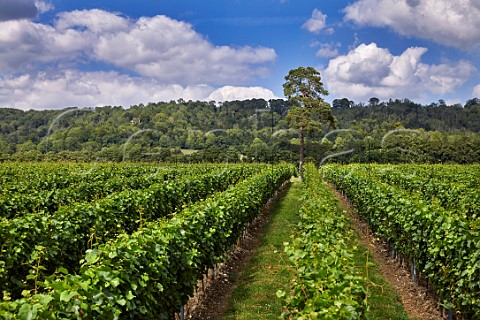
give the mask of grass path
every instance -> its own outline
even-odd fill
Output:
[[[368,276],[369,297],[368,301],[369,309],[364,313],[365,320],[408,320],[409,316],[404,309],[399,295],[388,281],[383,277],[379,265],[374,261],[372,256],[363,246],[359,246],[359,250],[357,250],[355,258],[358,266],[363,270],[363,276]],[[372,263],[373,265],[369,266],[367,272],[365,267],[367,263]]]
[[[282,301],[276,297],[276,291],[284,288],[290,278],[288,258],[283,250],[283,243],[288,240],[298,219],[298,211],[301,205],[302,185],[297,182],[291,185],[284,195],[273,204],[270,220],[264,232],[258,248],[248,263],[244,272],[231,280],[239,283],[230,300],[226,313],[222,319],[227,320],[234,319],[238,320],[257,319],[278,319],[282,311]]]
[[[283,242],[288,241],[295,225],[299,220],[298,212],[302,204],[301,200],[303,187],[302,183],[296,182],[273,204],[270,220],[265,228],[258,247],[251,257],[242,272],[230,275],[230,282],[234,283],[235,287],[222,320],[279,319],[282,312],[282,301],[276,297],[276,291],[285,288],[292,276],[288,258],[284,252]],[[398,294],[388,282],[382,276],[377,263],[372,261],[372,257],[368,254],[370,262],[374,264],[368,267],[369,285],[369,302],[370,308],[364,316],[368,320],[381,320],[385,319],[398,320],[408,320],[408,316],[405,312],[399,298]],[[367,264],[367,251],[361,243],[359,234],[357,239],[353,239],[352,245],[358,246],[355,257],[358,268],[364,271]]]

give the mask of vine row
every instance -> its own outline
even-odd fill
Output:
[[[152,221],[171,214],[189,202],[197,201],[215,192],[222,191],[241,180],[257,172],[260,166],[248,166],[246,167],[233,167],[206,174],[154,184],[144,190],[127,190],[111,194],[101,200],[90,203],[77,203],[61,208],[52,214],[34,213],[13,219],[0,221],[0,279],[1,295],[5,295],[4,291],[17,299],[23,290],[30,290],[34,281],[28,281],[27,276],[35,271],[35,264],[40,254],[43,268],[39,273],[38,278],[42,279],[52,273],[60,266],[70,272],[79,271],[79,261],[86,250],[111,239],[122,233],[132,233],[148,221]]]
[[[385,239],[399,252],[412,262],[434,288],[441,300],[444,307],[455,310],[459,316],[469,319],[480,318],[480,220],[450,212],[435,202],[425,199],[418,193],[411,193],[401,188],[384,183],[359,165],[351,165],[346,167],[332,166],[328,167],[325,172],[327,178],[346,194],[356,208],[357,212],[365,218],[376,234]],[[376,166],[370,166],[370,170],[375,171]]]
[[[131,234],[123,234],[112,240],[88,251],[82,261],[82,266],[78,274],[60,274],[68,272],[60,268],[57,273],[48,277],[38,285],[43,287],[43,293],[27,293],[25,297],[14,301],[0,302],[0,317],[7,319],[154,319],[170,319],[187,302],[204,271],[219,261],[223,261],[249,223],[260,211],[263,205],[283,183],[291,177],[293,170],[292,166],[283,165],[268,169],[198,203],[192,204],[170,218],[146,223],[142,228]]]
[[[354,261],[354,247],[350,240],[353,232],[349,225],[348,219],[344,213],[339,207],[338,200],[323,182],[317,168],[313,164],[305,166],[304,178],[306,189],[300,213],[301,219],[290,242],[284,245],[294,271],[294,277],[290,282],[289,291],[278,291],[277,296],[284,299],[284,306],[287,311],[283,313],[284,319],[360,319],[366,306],[366,280],[359,274]]]

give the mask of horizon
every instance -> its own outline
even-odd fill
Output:
[[[26,109],[11,107],[0,107],[0,109],[11,109],[25,112],[34,111],[47,111],[84,110],[94,110],[97,108],[117,108],[119,107],[125,110],[136,107],[146,107],[153,104],[168,104],[172,103],[177,104],[184,104],[192,102],[195,103],[201,102],[206,103],[215,103],[216,107],[221,107],[221,104],[247,101],[252,100],[263,100],[268,103],[273,100],[280,100],[287,101],[287,98],[278,98],[266,99],[259,97],[261,98],[252,98],[240,100],[239,99],[235,100],[217,101],[213,100],[185,100],[181,98],[177,100],[163,101],[152,101],[145,103],[141,102],[141,103],[128,106],[120,105],[109,105],[87,106],[84,107],[68,106],[56,108],[50,108],[36,109],[30,108]],[[404,103],[409,98],[397,98],[393,99],[391,98],[387,100],[380,100],[374,104],[372,104],[368,101],[364,102],[362,101],[358,101],[349,100],[355,104],[349,108],[362,107],[377,107],[383,105],[387,105],[390,103]],[[425,103],[421,103],[411,100],[409,101],[421,107],[427,107],[425,108],[442,106],[451,107],[458,107],[465,108],[466,103],[456,103],[448,104],[442,99]],[[468,101],[465,102],[480,101],[479,97],[466,100]],[[329,102],[330,106],[333,108],[332,102]],[[333,99],[337,101],[342,99]]]

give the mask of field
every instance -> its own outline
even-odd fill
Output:
[[[427,281],[427,286],[432,287],[445,308],[453,310],[465,319],[476,319],[480,317],[480,222],[479,218],[480,198],[480,166],[476,165],[465,166],[459,165],[401,165],[397,166],[379,165],[350,165],[348,166],[330,166],[324,170],[325,178],[337,186],[352,202],[357,212],[366,220],[377,235],[389,242],[393,255],[400,253],[412,265],[414,277],[420,276]]]
[[[5,319],[172,319],[193,295],[199,280],[218,263],[225,260],[264,205],[295,172],[293,166],[285,164],[171,165],[133,164],[5,163],[0,165],[0,318]],[[350,199],[356,210],[369,224],[378,236],[388,241],[392,252],[411,262],[415,276],[426,280],[439,296],[443,305],[466,318],[480,317],[480,236],[478,230],[480,166],[410,165],[331,165],[318,169],[309,164],[305,169],[298,223],[285,244],[285,252],[292,267],[292,278],[284,280],[284,286],[278,288],[277,296],[283,303],[284,317],[311,319],[360,319],[369,309],[369,281],[354,260],[357,250],[348,218],[338,206],[338,201],[324,182],[331,182]]]
[[[42,319],[65,318],[117,318],[128,315],[132,317],[168,319],[186,303],[201,275],[224,258],[248,224],[259,212],[262,206],[282,184],[293,175],[293,166],[244,165],[168,167],[123,164],[119,165],[8,164],[2,165],[0,247],[2,248],[0,262],[0,284],[3,302],[0,307],[1,318]]]

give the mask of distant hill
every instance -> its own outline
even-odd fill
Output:
[[[108,106],[91,109],[75,109],[32,111],[0,108],[0,159],[7,160],[135,161],[242,161],[296,161],[297,154],[296,133],[288,128],[285,117],[290,107],[289,103],[281,99],[273,100],[253,99],[220,103],[181,100],[134,106],[127,109],[117,106]],[[449,106],[442,102],[423,106],[407,99],[382,102],[373,97],[368,105],[356,104],[346,99],[333,100],[332,111],[337,120],[337,128],[344,130],[323,136],[333,128],[323,128],[323,134],[308,136],[307,156],[312,160],[319,162],[331,155],[330,161],[355,162],[452,162],[467,163],[480,161],[480,99],[468,100],[465,106],[457,105]],[[350,150],[354,150],[341,156],[332,156]],[[181,149],[191,150],[182,153]]]

